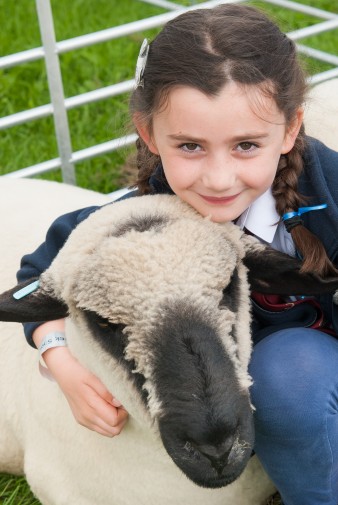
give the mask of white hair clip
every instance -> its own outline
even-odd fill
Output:
[[[139,87],[139,86],[144,87],[144,81],[143,76],[146,65],[148,55],[149,51],[149,44],[147,39],[144,39],[142,44],[140,50],[136,65],[135,80],[135,89]]]

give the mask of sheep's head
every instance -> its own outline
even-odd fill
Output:
[[[249,459],[253,443],[253,429],[247,368],[251,350],[249,292],[245,263],[252,268],[250,278],[255,286],[266,292],[314,292],[314,285],[328,291],[338,287],[338,281],[321,283],[313,277],[300,275],[298,261],[265,248],[245,235],[233,224],[217,224],[203,218],[175,197],[162,195],[137,198],[103,207],[75,229],[51,266],[41,277],[38,290],[19,301],[14,301],[11,294],[19,288],[6,292],[0,299],[0,319],[18,321],[55,319],[69,314],[77,328],[81,347],[85,347],[84,355],[96,373],[101,374],[95,367],[98,354],[103,355],[107,365],[102,377],[114,393],[114,384],[109,381],[115,367],[120,367],[154,426],[159,432],[167,452],[182,471],[199,486],[220,487],[228,484],[238,477]]]

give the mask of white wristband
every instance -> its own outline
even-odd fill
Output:
[[[51,348],[65,346],[67,346],[67,341],[64,332],[56,331],[54,332],[48,333],[44,338],[40,346],[39,347],[39,351],[40,357],[42,356],[44,352]]]

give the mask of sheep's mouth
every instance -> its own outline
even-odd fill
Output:
[[[188,456],[181,453],[168,453],[175,463],[186,476],[190,480],[200,487],[209,488],[219,488],[227,486],[239,478],[246,466],[250,458],[252,451],[251,446],[248,446],[242,453],[240,459],[234,462],[224,464],[223,466],[214,465],[210,459],[201,454],[196,454]]]
[[[225,477],[220,478],[220,477],[197,479],[192,479],[186,474],[188,478],[194,482],[197,485],[201,487],[207,488],[214,489],[225,487],[229,485],[239,478],[239,477],[244,470],[245,469],[245,465],[243,465],[242,469],[238,472],[231,474],[230,474]]]
[[[229,485],[239,477],[244,470],[251,456],[254,440],[253,421],[249,418],[243,424],[239,424],[236,430],[224,433],[222,439],[217,443],[210,445],[206,445],[195,443],[188,441],[184,442],[182,438],[172,429],[172,425],[164,423],[160,421],[159,426],[163,444],[167,452],[178,468],[191,480],[197,485],[206,488],[220,488]]]

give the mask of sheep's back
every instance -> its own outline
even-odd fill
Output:
[[[0,177],[0,232],[1,236],[0,247],[1,268],[0,279],[0,293],[10,288],[16,283],[16,273],[20,264],[21,257],[37,248],[44,239],[47,230],[53,220],[61,214],[86,206],[101,205],[109,201],[108,197],[94,192],[62,184],[38,180],[16,179]],[[30,431],[35,409],[42,409],[48,421],[49,409],[52,413],[54,408],[47,404],[50,397],[49,387],[57,388],[51,382],[43,380],[38,371],[38,353],[27,345],[21,324],[0,322],[1,347],[0,361],[0,470],[19,474],[23,469],[23,445],[27,435],[26,428]]]

